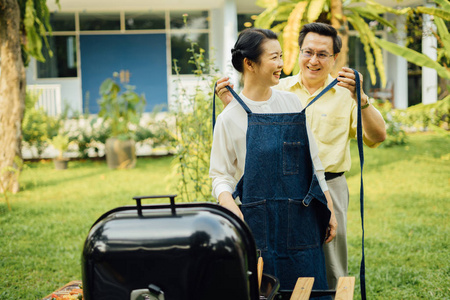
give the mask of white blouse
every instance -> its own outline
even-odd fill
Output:
[[[214,132],[210,163],[210,170],[209,174],[212,179],[212,195],[217,199],[220,194],[225,191],[232,193],[237,183],[244,173],[245,168],[247,120],[247,114],[237,100],[233,99],[218,116]],[[254,101],[245,97],[241,92],[239,95],[253,113],[283,113],[300,112],[302,108],[301,102],[294,93],[272,89],[272,96],[266,101]],[[325,179],[323,166],[318,156],[318,148],[313,136],[307,125],[307,133],[309,141],[310,150],[316,176],[323,191],[327,191],[328,189]],[[239,198],[235,203],[240,204]]]

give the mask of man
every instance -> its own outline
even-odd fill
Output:
[[[348,274],[347,244],[346,229],[349,198],[348,188],[344,172],[349,171],[351,165],[350,150],[350,138],[356,138],[357,114],[355,75],[352,69],[344,67],[339,73],[338,84],[323,96],[306,111],[308,124],[316,140],[319,150],[319,156],[325,169],[326,180],[334,205],[334,209],[338,224],[337,233],[335,239],[324,246],[327,270],[327,278],[330,289],[336,287],[339,278]],[[302,27],[299,37],[300,50],[299,57],[300,74],[282,79],[275,88],[296,93],[304,107],[334,79],[330,75],[343,43],[332,26],[322,23],[311,23]],[[380,113],[370,103],[362,88],[362,75],[361,80],[361,99],[363,134],[364,143],[370,147],[377,147],[386,137],[385,123]],[[225,87],[230,84],[227,77],[218,80],[216,90],[217,94],[226,106],[233,98],[231,94]]]

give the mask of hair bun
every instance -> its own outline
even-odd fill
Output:
[[[243,50],[234,48],[232,49],[231,50],[232,55],[243,55],[242,51]]]

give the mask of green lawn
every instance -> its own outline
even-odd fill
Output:
[[[170,183],[174,180],[170,157],[155,159],[139,159],[136,169],[115,171],[109,170],[104,161],[70,162],[69,170],[55,171],[51,163],[30,163],[21,176],[22,192],[11,197],[12,212],[8,211],[5,202],[1,198],[0,209],[0,300],[40,299],[69,281],[81,279],[80,259],[84,240],[93,222],[106,211],[117,206],[133,204],[132,196],[139,195],[175,193]],[[450,299],[450,243],[449,239],[450,183],[450,139],[436,135],[409,135],[409,145],[393,148],[365,149],[366,164],[364,170],[365,196],[366,256],[368,299]],[[354,142],[352,146],[353,168],[347,175],[351,195],[349,217],[349,240],[350,274],[357,277],[355,299],[359,299],[359,264],[361,256],[361,231],[359,211],[359,169],[358,158]]]

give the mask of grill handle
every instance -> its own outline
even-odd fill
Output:
[[[136,204],[139,217],[140,216],[142,216],[142,205],[141,200],[144,199],[151,199],[166,198],[170,198],[170,202],[171,210],[173,216],[176,216],[175,203],[175,197],[178,195],[172,194],[170,195],[162,195],[142,196],[136,196],[132,198],[136,201]]]

